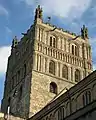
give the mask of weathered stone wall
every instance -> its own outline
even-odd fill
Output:
[[[69,81],[69,82],[63,79],[61,79],[48,75],[46,75],[46,74],[35,71],[32,71],[32,78],[31,87],[30,102],[30,111],[31,113],[29,114],[33,115],[34,114],[41,109],[56,96],[55,94],[50,92],[50,84],[51,82],[55,82],[57,85],[58,93],[64,89],[66,86],[68,89],[74,85],[75,84],[71,84],[73,83]]]
[[[95,96],[96,88],[96,71],[94,72],[83,80],[76,85],[70,89],[65,93],[61,96],[49,104],[44,107],[46,108],[44,108],[39,112],[31,118],[29,119],[32,120],[44,120],[48,119],[52,120],[56,119],[54,120],[59,120],[62,115],[63,117],[63,119],[68,120],[95,120],[96,116],[96,94]],[[85,97],[83,100],[83,96],[85,96]],[[86,97],[86,93],[88,93],[87,95]],[[90,91],[90,95],[89,93]]]

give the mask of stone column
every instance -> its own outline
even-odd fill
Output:
[[[83,57],[82,54],[82,46],[80,45],[79,49],[78,53],[79,51],[79,56],[82,57]]]
[[[60,36],[60,48],[62,51],[62,38]]]
[[[66,53],[66,39],[64,39],[64,50]]]
[[[75,82],[75,69],[76,68],[72,67],[73,71],[72,74],[73,72],[73,82]]]
[[[46,72],[49,73],[49,65],[50,61],[51,60],[47,59],[47,68]]]
[[[63,64],[60,63],[60,76],[62,79],[62,72]]]
[[[83,74],[83,70],[81,70],[80,73],[80,79],[81,81],[84,77]]]
[[[88,59],[87,58],[87,55],[86,46],[84,43],[84,58]]]
[[[71,81],[73,81],[73,67],[71,67]]]
[[[40,29],[40,41],[42,41],[42,29]]]
[[[43,72],[44,61],[43,63],[44,59],[43,61],[44,57],[41,55],[40,65],[41,63],[40,67],[41,65],[41,71]]]
[[[33,69],[36,70],[37,70],[37,60],[38,62],[37,57],[37,53],[34,53],[33,58],[34,58],[33,61]]]
[[[49,45],[50,45],[49,33],[50,32],[46,32],[46,44]]]
[[[71,68],[72,67],[68,66],[68,80],[71,81]]]
[[[43,68],[42,66],[42,71],[45,72],[47,71],[47,58],[43,57],[42,64]]]
[[[68,41],[66,39],[66,52],[70,52],[68,50],[69,46],[68,45]]]
[[[58,62],[55,62],[55,74],[58,78]]]
[[[45,72],[45,57],[43,57],[42,60],[42,72]]]
[[[58,39],[57,48],[60,49],[61,43],[60,37],[56,38]]]
[[[41,38],[42,40],[40,41],[44,42],[44,29],[41,29]]]
[[[35,50],[38,50],[38,44],[36,40],[35,43],[35,47],[34,45]]]
[[[45,32],[44,28],[43,31],[43,42],[46,44]]]
[[[42,56],[38,55],[38,70],[41,71],[41,57]]]
[[[62,49],[64,52],[64,39],[62,37]]]
[[[39,36],[39,29],[36,25],[35,30],[35,39],[38,40],[39,38],[38,34]]]

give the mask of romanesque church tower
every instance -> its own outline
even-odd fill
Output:
[[[81,35],[77,36],[73,33],[71,33],[48,23],[44,23],[43,20],[43,13],[42,9],[39,5],[35,12],[34,24],[33,24],[27,32],[28,33],[23,33],[22,32],[23,36],[20,41],[19,41],[16,36],[13,40],[12,45],[11,54],[8,59],[8,63],[7,67],[4,94],[2,101],[2,112],[6,113],[9,106],[10,108],[10,114],[21,117],[26,118],[27,118],[33,115],[41,109],[56,96],[65,88],[69,89],[71,87],[81,80],[85,77],[92,72],[92,62],[91,47],[89,43],[88,32],[87,28],[84,25],[81,31]]]

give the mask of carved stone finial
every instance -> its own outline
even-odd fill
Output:
[[[18,46],[18,40],[16,35],[13,39],[12,44],[12,48],[16,47],[17,44]]]
[[[85,31],[85,35],[87,39],[88,37],[88,29],[86,27]]]
[[[88,31],[87,26],[86,28],[84,24],[82,29],[81,27],[81,36],[84,40],[85,39],[87,38],[88,40]]]
[[[42,12],[43,12],[41,7],[40,6],[39,4],[37,8],[36,7],[35,16],[35,20],[38,18],[42,19]]]

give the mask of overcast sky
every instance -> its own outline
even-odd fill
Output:
[[[80,30],[84,23],[88,27],[89,33],[90,42],[92,46],[92,50],[93,64],[94,65],[93,67],[95,71],[96,67],[96,53],[95,55],[96,49],[96,33],[95,35],[96,29],[96,0],[0,0],[0,100],[2,99],[3,93],[3,89],[6,69],[7,63],[7,59],[10,54],[11,45],[13,37],[16,35],[18,38],[19,39],[21,38],[21,34],[22,32],[26,32],[29,27],[33,24],[34,16],[34,11],[37,5],[39,4],[42,6],[43,10],[43,15],[44,21],[47,21],[47,16],[51,16],[51,23],[56,25],[60,27],[75,33],[80,34]]]

